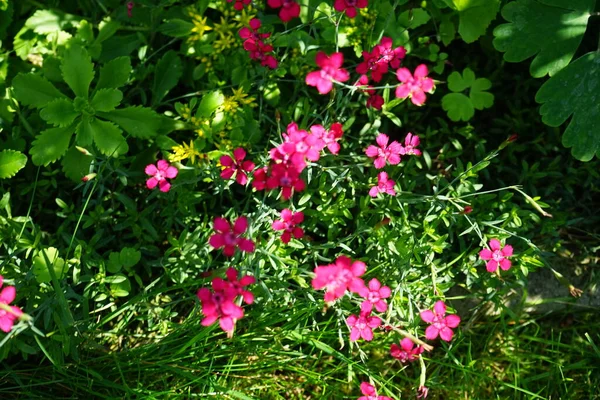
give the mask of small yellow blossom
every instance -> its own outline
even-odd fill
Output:
[[[237,21],[237,27],[241,28],[249,26],[250,21],[254,18],[256,18],[256,14],[251,12],[255,11],[254,10],[251,6],[246,7],[248,8],[243,9],[240,13],[235,16],[235,20]]]
[[[188,38],[188,41],[197,41],[201,39],[205,32],[212,30],[213,28],[207,25],[207,17],[203,17],[196,13],[195,10],[189,10],[189,14],[192,18],[192,22],[194,26],[192,29],[192,32]]]
[[[225,97],[225,98],[222,105],[221,106],[222,110],[229,113],[235,113],[239,107],[239,104],[232,95],[227,97]]]
[[[255,98],[253,97],[248,97],[248,94],[244,92],[242,87],[241,87],[236,90],[237,89],[232,89],[233,93],[233,94],[232,98],[237,102],[241,103],[245,105],[250,105],[251,107],[255,106],[254,101],[255,103]]]
[[[173,153],[169,154],[168,158],[170,162],[178,162],[183,160],[189,158],[192,164],[194,164],[197,156],[199,160],[203,160],[207,157],[194,148],[194,142],[190,140],[190,144],[188,146],[185,142],[181,145],[174,146],[172,149]]]

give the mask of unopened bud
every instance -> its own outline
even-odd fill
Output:
[[[88,150],[84,148],[79,146],[75,146],[75,148],[83,154],[87,156],[92,156],[92,155]]]
[[[81,178],[82,182],[87,182],[95,178],[97,174],[95,173],[91,173],[86,175],[85,176]]]
[[[473,211],[473,207],[469,206],[465,206],[462,212],[462,214],[467,215],[465,214],[469,214]]]

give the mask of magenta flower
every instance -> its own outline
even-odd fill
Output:
[[[248,5],[250,4],[252,0],[235,0],[235,1],[234,5],[234,9],[238,11],[239,11],[243,10],[244,6],[244,5]],[[230,3],[234,0],[227,0],[228,3]]]
[[[377,46],[381,59],[389,64],[389,66],[395,69],[399,67],[401,62],[406,55],[406,49],[402,46],[392,48],[393,42],[390,37],[383,37],[380,42]]]
[[[499,239],[490,239],[489,245],[491,249],[484,249],[480,251],[479,255],[483,260],[487,261],[486,266],[487,271],[493,273],[497,270],[498,266],[503,270],[509,270],[511,266],[511,261],[506,258],[513,256],[513,247],[510,245],[505,245],[503,249]]]
[[[258,191],[263,190],[266,188],[266,184],[268,176],[268,167],[265,166],[254,171],[253,176],[252,186]]]
[[[382,287],[380,282],[375,277],[369,281],[368,286],[363,286],[358,294],[365,299],[360,308],[371,313],[373,305],[378,312],[385,312],[388,308],[387,304],[384,299],[389,298],[391,294],[391,291],[389,287],[385,286]]]
[[[127,14],[128,18],[132,18],[133,16],[132,12],[135,5],[135,3],[133,2],[128,2],[127,5]]]
[[[361,391],[364,396],[359,397],[358,400],[392,400],[392,399],[386,396],[379,396],[377,395],[375,387],[367,382],[362,382],[360,386],[361,390]]]
[[[370,315],[370,311],[366,311],[367,308],[363,306],[359,315],[360,316],[352,315],[349,316],[346,321],[351,330],[350,337],[350,341],[357,341],[360,337],[367,341],[371,341],[373,338],[373,333],[372,329],[378,328],[381,324],[381,321],[379,317]]]
[[[279,15],[280,19],[284,22],[288,22],[294,18],[298,17],[300,14],[300,5],[296,1],[292,0],[268,0],[268,5],[272,8],[281,8]]]
[[[14,306],[10,306],[10,303],[13,302],[16,296],[16,291],[15,287],[11,286],[5,286],[0,293],[0,304],[2,304],[2,307],[0,307],[0,330],[6,333],[10,332],[14,324],[15,320],[19,318],[23,314],[22,310],[18,307]],[[3,278],[0,274],[0,289],[3,285]]]
[[[331,56],[327,56],[324,52],[319,51],[316,56],[316,63],[322,70],[310,72],[306,77],[306,85],[317,87],[320,94],[327,94],[333,89],[333,80],[340,82],[346,82],[349,78],[349,74],[345,69],[341,68],[344,60],[343,54],[340,52],[331,54]]]
[[[427,65],[421,63],[415,70],[414,75],[406,68],[399,68],[396,73],[398,80],[403,83],[396,88],[396,98],[405,98],[410,97],[412,103],[418,106],[423,105],[426,99],[425,92],[432,93],[434,88],[434,83],[432,79],[427,77],[428,73]]]
[[[303,228],[296,226],[304,221],[304,216],[303,212],[292,213],[292,211],[287,208],[281,211],[281,220],[277,220],[272,223],[272,228],[275,230],[282,230],[284,231],[281,237],[282,242],[286,244],[291,240],[292,234],[296,239],[300,239],[304,234]]]
[[[357,294],[364,286],[363,280],[359,277],[363,275],[366,270],[366,266],[364,262],[360,261],[352,261],[348,256],[339,256],[336,260],[334,264],[330,264],[325,266],[317,266],[314,271],[316,275],[312,281],[312,285],[315,290],[326,289],[324,300],[330,302],[338,298],[342,297],[347,289]]]
[[[396,193],[394,189],[395,181],[388,179],[388,174],[385,172],[380,172],[378,175],[378,182],[376,186],[371,187],[369,194],[372,197],[377,197],[379,193],[386,193],[395,197]]]
[[[231,291],[232,296],[241,296],[246,304],[252,304],[254,301],[254,297],[252,293],[243,288],[255,283],[255,278],[248,275],[244,276],[238,280],[238,272],[235,268],[229,267],[226,272],[226,276],[229,281],[228,283],[223,281],[225,286],[229,286],[225,289]],[[212,281],[219,279],[221,278],[216,278]]]
[[[244,161],[246,154],[245,150],[242,148],[238,148],[233,151],[234,158],[227,155],[222,156],[220,159],[220,164],[226,167],[222,172],[220,176],[224,179],[230,179],[233,175],[237,173],[236,180],[240,185],[244,185],[248,182],[246,172],[250,172],[254,169],[255,165],[253,162],[248,160]]]
[[[356,68],[357,73],[362,74],[367,74],[368,71],[371,71],[371,75],[372,79],[376,82],[380,82],[382,78],[388,71],[388,62],[381,57],[380,48],[376,47],[370,52],[363,51],[362,54],[364,61],[358,64]]]
[[[354,18],[357,14],[357,8],[364,8],[368,6],[368,0],[334,0],[334,9],[339,12],[344,12],[350,18]]]
[[[150,164],[145,167],[145,174],[152,176],[146,181],[146,185],[148,189],[154,189],[158,184],[160,192],[167,192],[171,189],[171,184],[166,180],[175,178],[178,174],[178,169],[170,165],[167,161],[163,160],[159,160],[156,165]]]
[[[251,240],[240,237],[248,228],[247,217],[238,217],[233,226],[225,219],[221,217],[217,217],[214,221],[214,228],[217,232],[210,237],[209,242],[210,245],[215,248],[224,248],[223,253],[225,256],[229,257],[233,256],[237,247],[242,251],[247,252],[254,252],[255,248],[255,244]]]
[[[402,363],[415,361],[424,350],[422,346],[416,346],[410,338],[405,338],[400,342],[400,346],[392,344],[390,348],[390,355],[395,358],[401,361]]]
[[[323,142],[324,146],[326,146],[332,154],[338,154],[340,147],[338,141],[342,138],[343,134],[342,124],[338,122],[332,124],[329,130],[326,130],[323,126],[319,125],[314,125],[309,128],[312,134],[320,138]]]
[[[404,155],[414,155],[419,156],[422,154],[420,150],[416,148],[420,143],[420,141],[419,136],[413,134],[409,132],[405,138],[405,143],[403,147],[402,148],[401,154]]]
[[[425,330],[425,335],[428,340],[433,340],[439,335],[442,340],[449,342],[453,336],[453,332],[451,328],[456,328],[460,322],[460,317],[456,315],[451,315],[445,316],[446,312],[446,304],[442,301],[437,301],[434,306],[434,310],[425,310],[420,312],[420,316],[423,321],[432,324]]]
[[[379,146],[379,148],[373,145],[368,146],[365,152],[367,156],[374,159],[374,164],[377,169],[383,168],[388,161],[392,165],[396,165],[400,163],[401,159],[400,155],[402,147],[400,143],[394,141],[388,145],[389,137],[385,134],[381,133],[377,136],[376,141]]]
[[[294,192],[299,192],[304,190],[306,186],[305,182],[300,178],[300,174],[295,167],[285,164],[274,164],[271,168],[271,174],[266,181],[266,187],[271,190],[281,186],[282,193],[282,198],[285,200],[289,200]]]
[[[369,108],[371,107],[377,110],[381,110],[383,105],[384,105],[384,99],[381,95],[373,93],[366,92],[370,94],[369,95],[368,99],[367,97],[366,107]]]

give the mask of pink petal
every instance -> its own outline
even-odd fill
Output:
[[[389,298],[391,295],[391,290],[389,287],[385,286],[383,286],[379,291],[379,296],[382,298]]]
[[[223,235],[219,234],[213,234],[209,239],[209,243],[212,247],[217,248],[223,247],[225,244],[224,238]]]
[[[405,83],[413,78],[411,73],[409,69],[402,67],[404,68],[399,68],[396,72],[397,79],[401,82]],[[407,97],[405,96],[398,96],[397,94],[397,97]],[[404,86],[406,85],[402,85],[400,87]]]
[[[223,254],[228,257],[232,257],[235,253],[235,251],[236,247],[234,246],[229,245],[225,245],[223,250]]]
[[[512,265],[510,260],[506,259],[502,259],[500,262],[500,268],[505,271],[510,269],[511,265]]]
[[[340,68],[343,64],[344,58],[343,53],[339,52],[330,55],[329,60],[330,65],[335,68]]]
[[[393,153],[388,156],[388,162],[392,165],[396,165],[400,163],[401,159],[400,155]]]
[[[329,93],[332,89],[333,85],[332,81],[325,79],[320,79],[317,83],[317,88],[320,94],[325,94]]]
[[[425,332],[425,335],[426,339],[431,340],[432,340],[436,339],[439,333],[439,330],[433,325],[429,325],[431,326],[428,326]]]
[[[11,330],[14,323],[13,319],[12,319],[7,315],[3,315],[5,316],[0,316],[0,330],[1,330],[7,333]]]
[[[236,171],[234,168],[227,168],[223,170],[220,175],[221,177],[222,178],[226,180],[230,179]]]
[[[5,286],[0,293],[0,303],[8,304],[15,300],[16,295],[16,291],[15,287],[11,286]]]
[[[493,251],[501,249],[501,244],[499,240],[494,238],[490,240],[489,245],[490,247]]]
[[[366,328],[362,330],[362,334],[361,335],[363,339],[367,341],[371,341],[373,338],[373,332],[371,328]]]
[[[460,324],[461,320],[459,316],[457,315],[452,314],[445,317],[445,322],[447,326],[451,328],[455,328]]]
[[[447,342],[450,342],[453,336],[453,332],[450,328],[446,327],[443,327],[439,332],[441,339]]]
[[[435,317],[434,313],[430,310],[424,310],[420,312],[420,316],[423,321],[428,323],[432,323]]]
[[[424,104],[426,100],[426,96],[422,89],[416,88],[418,89],[413,90],[411,98],[411,102],[415,105],[420,106]]]
[[[219,161],[221,165],[227,167],[231,167],[235,165],[234,161],[231,157],[227,155],[222,155],[224,156],[221,156]]]
[[[384,300],[380,300],[375,304],[375,308],[376,308],[378,312],[382,313],[386,311],[387,311],[388,306],[386,302]]]
[[[378,291],[381,287],[381,285],[379,281],[375,278],[374,278],[369,281],[368,286],[371,291]]]
[[[394,141],[389,145],[387,150],[391,153],[396,154],[400,154],[401,150],[402,152],[403,147],[399,142],[395,141]]]
[[[371,328],[376,328],[380,326],[381,324],[381,320],[379,317],[373,316],[368,318],[367,325]]]
[[[161,180],[159,183],[159,190],[162,192],[167,192],[170,190],[171,186],[172,185],[165,180]]]
[[[437,301],[434,306],[434,312],[439,316],[441,316],[445,314],[446,312],[446,306],[443,301]]]
[[[370,145],[365,151],[365,152],[368,157],[377,157],[379,149],[375,146],[374,145]]]
[[[358,328],[354,327],[351,329],[350,340],[351,341],[355,341],[359,339],[361,335],[361,331]]]
[[[150,164],[145,167],[145,173],[148,175],[155,175],[158,171],[155,165],[154,164]]]
[[[261,25],[261,21],[259,19],[255,18],[251,19],[253,20],[250,20],[249,24],[252,29],[255,30],[259,29]]]
[[[374,198],[376,198],[377,197],[379,193],[379,189],[378,186],[373,186],[369,191],[369,195]]]
[[[364,262],[360,261],[355,261],[351,266],[351,270],[354,276],[357,277],[363,275],[366,270],[366,265]]]
[[[253,304],[254,300],[254,296],[251,292],[247,291],[244,291],[242,294],[243,299],[246,304]]]
[[[372,396],[376,394],[375,387],[367,382],[362,382],[360,385],[360,387],[362,394],[369,396]]]
[[[236,177],[236,182],[241,185],[246,185],[246,184],[248,181],[247,175],[243,172],[242,171],[238,171],[238,173]]]
[[[173,166],[169,166],[166,171],[166,177],[171,179],[176,177],[178,174],[178,170],[177,168]]]
[[[251,240],[247,239],[240,239],[238,244],[240,249],[245,252],[254,252],[255,249],[255,245]]]
[[[169,167],[169,163],[165,160],[160,160],[157,162],[157,166],[158,170],[163,171],[164,171]]]
[[[235,159],[239,161],[243,160],[246,156],[246,152],[242,147],[235,149],[233,152]]]
[[[427,67],[425,64],[421,64],[415,69],[414,76],[416,78],[423,78],[427,76],[429,72]]]
[[[248,223],[247,218],[242,216],[242,217],[237,218],[233,227],[233,231],[236,235],[240,235],[246,231],[248,227]]]
[[[375,159],[374,164],[374,165],[376,169],[380,169],[384,167],[386,163],[386,159],[383,157],[379,157]]]
[[[407,98],[410,94],[411,92],[409,86],[405,84],[402,84],[396,88],[395,94],[397,98]]]
[[[414,345],[413,341],[409,338],[405,338],[401,340],[400,345],[404,351],[409,352],[413,349]]]
[[[319,51],[316,55],[315,57],[315,61],[317,65],[321,68],[322,68],[325,66],[329,65],[329,57],[323,51]]]
[[[480,258],[484,260],[491,260],[493,254],[491,250],[487,249],[484,249],[479,252],[479,254]]]
[[[486,268],[488,272],[492,273],[496,271],[498,267],[498,263],[496,261],[492,260],[491,260],[486,263]]]
[[[286,229],[286,227],[285,223],[279,220],[274,220],[272,224],[272,229],[275,230],[282,230]]]
[[[432,79],[428,78],[424,78],[421,82],[421,84],[420,85],[423,91],[430,93],[433,91],[434,86],[434,82]]]
[[[222,233],[226,233],[230,231],[230,225],[228,221],[224,218],[220,217],[216,217],[214,221],[213,226],[215,230]]]
[[[381,148],[385,148],[387,145],[389,141],[389,137],[385,134],[379,134],[376,139],[376,141],[379,145]]]
[[[146,185],[148,189],[152,189],[156,187],[158,183],[158,181],[156,178],[152,177],[153,178],[149,178],[146,182]]]
[[[220,326],[223,331],[228,332],[229,332],[233,331],[234,327],[233,319],[229,317],[221,317],[221,319],[219,321]]]
[[[503,256],[508,257],[512,256],[513,254],[513,247],[510,245],[505,245],[501,252]]]
[[[352,327],[353,326],[355,325],[358,320],[357,316],[355,315],[350,315],[346,320],[347,324]]]
[[[315,86],[316,88],[317,84],[321,81],[321,78],[320,71],[314,71],[309,73],[308,73],[305,79],[306,84],[310,86]]]

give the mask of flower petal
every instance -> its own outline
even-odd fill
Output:
[[[423,321],[428,323],[432,323],[435,317],[434,313],[430,310],[424,310],[420,312],[420,316]]]
[[[445,315],[446,311],[446,306],[444,302],[442,301],[437,301],[434,306],[434,312],[439,316]]]
[[[494,238],[495,239],[491,239],[489,243],[490,248],[494,251],[496,250],[500,250],[502,246],[499,240]]]

